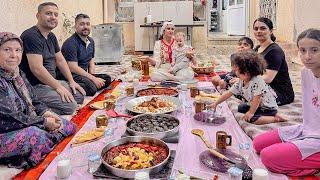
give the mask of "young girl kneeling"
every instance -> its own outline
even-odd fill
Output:
[[[214,103],[210,106],[213,108],[216,108],[216,106],[232,96],[233,95],[241,97],[244,102],[238,106],[238,112],[245,113],[242,119],[251,123],[258,124],[264,124],[276,122],[285,121],[285,120],[277,111],[278,106],[277,105],[275,97],[272,93],[271,89],[264,81],[261,76],[265,70],[266,64],[263,58],[259,55],[252,51],[247,52],[240,52],[235,54],[231,58],[232,69],[240,80],[237,82]]]

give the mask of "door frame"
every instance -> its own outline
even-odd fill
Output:
[[[251,25],[249,24],[250,22],[250,11],[251,5],[250,0],[243,0],[243,6],[245,10],[245,36],[249,36],[251,32]],[[218,5],[218,9],[220,21],[222,20],[222,7],[223,5],[221,0],[219,0]],[[208,26],[207,31],[208,33],[206,34],[209,34],[209,30],[210,20],[210,7],[207,7],[207,24]],[[229,6],[229,0],[226,1],[228,1],[227,3],[228,5],[224,11],[226,12],[226,16],[228,16]],[[221,30],[220,32],[226,33],[229,31],[226,29],[224,30],[221,26]],[[220,22],[220,25],[223,26],[223,22]],[[226,27],[228,28],[228,21]],[[228,19],[228,17],[224,18],[227,19]],[[211,33],[216,33],[214,32],[210,32]],[[236,1],[238,0],[234,0]]]

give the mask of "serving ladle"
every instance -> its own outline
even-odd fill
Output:
[[[209,152],[216,156],[217,157],[229,163],[234,165],[236,167],[242,170],[243,170],[242,178],[243,177],[245,177],[245,179],[252,179],[252,169],[247,165],[249,164],[245,163],[236,162],[230,159],[224,155],[217,151],[213,149],[213,147],[210,142],[205,139],[203,135],[204,135],[204,131],[200,129],[194,129],[190,132],[195,135],[200,137],[204,143],[205,143],[208,148]]]
[[[208,148],[209,152],[216,156],[217,157],[229,163],[233,164],[237,167],[241,169],[244,169],[249,166],[248,165],[240,163],[235,162],[230,159],[224,155],[217,151],[213,149],[213,147],[211,143],[206,139],[205,139],[203,135],[204,135],[204,131],[200,129],[194,129],[190,132],[193,134],[199,136],[206,145]]]
[[[209,149],[213,149],[213,147],[211,143],[206,139],[204,137],[204,131],[200,129],[193,129],[191,132],[191,133],[200,137],[201,139]]]

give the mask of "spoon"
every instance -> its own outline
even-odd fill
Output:
[[[193,129],[191,132],[191,133],[200,137],[205,144],[209,149],[213,149],[213,147],[211,143],[206,139],[205,139],[203,135],[204,135],[204,131],[200,129]]]
[[[133,117],[132,116],[124,114],[119,114],[113,109],[108,110],[106,111],[107,115],[108,115],[113,118],[120,117],[129,118]]]

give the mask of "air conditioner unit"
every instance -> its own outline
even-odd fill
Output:
[[[113,23],[105,23],[107,24],[103,24],[97,25],[93,27],[92,36],[95,42],[95,63],[99,64],[108,63],[119,63],[124,53],[123,37],[122,32],[122,25]]]

